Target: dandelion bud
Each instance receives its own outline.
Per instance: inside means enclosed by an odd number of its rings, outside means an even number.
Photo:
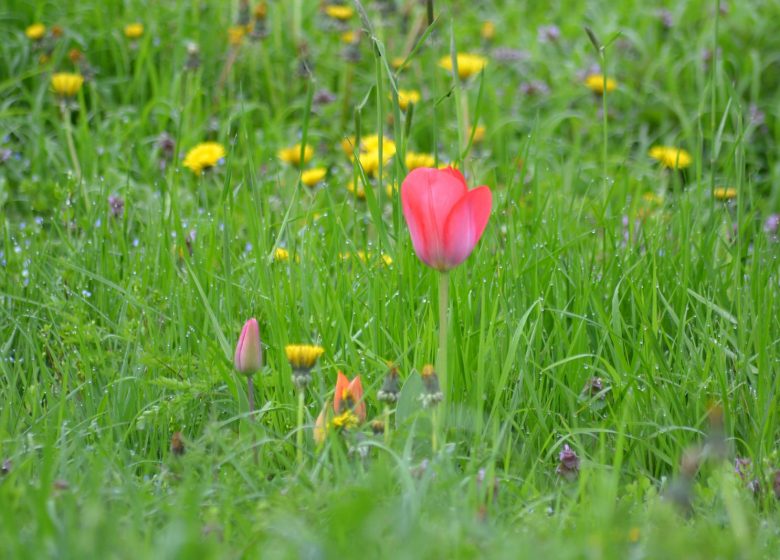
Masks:
[[[568,444],[565,444],[563,449],[559,455],[559,464],[556,470],[556,473],[563,478],[569,481],[573,481],[578,477],[580,464],[580,460],[575,451],[570,448]]]
[[[370,426],[374,435],[378,436],[384,434],[385,430],[385,423],[381,420],[378,419],[371,422]]]
[[[329,403],[327,401],[316,420],[313,430],[313,437],[316,444],[321,445],[325,440],[327,432],[327,416]]]
[[[680,473],[685,479],[692,480],[696,475],[701,465],[702,459],[702,453],[700,448],[696,447],[692,447],[684,450],[681,460],[680,467]]]
[[[185,446],[183,440],[182,433],[178,431],[173,433],[171,440],[170,449],[171,453],[175,456],[182,456],[185,452]]]
[[[421,375],[424,387],[424,393],[421,398],[424,408],[430,408],[436,405],[443,400],[443,394],[441,390],[438,377],[432,365],[425,365],[421,371]]]
[[[187,56],[185,64],[185,69],[187,70],[194,71],[200,67],[200,53],[199,48],[197,44],[193,42],[188,42],[186,48],[187,52]]]
[[[378,401],[388,404],[397,402],[400,390],[399,383],[399,376],[397,368],[392,364],[384,380],[382,387],[377,394]]]
[[[251,318],[245,324],[242,330],[236,349],[234,361],[236,370],[240,373],[250,376],[262,367],[262,349],[258,323],[255,318]]]

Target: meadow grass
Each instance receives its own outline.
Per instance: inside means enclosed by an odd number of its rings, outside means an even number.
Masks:
[[[267,1],[266,36],[229,46],[228,30],[238,19],[238,1],[141,2],[6,0],[0,8],[0,204],[3,230],[0,259],[0,556],[6,558],[366,557],[771,558],[779,540],[778,296],[777,231],[764,223],[779,206],[780,41],[778,3],[686,0],[660,7],[637,2],[435,2],[432,26],[421,2],[363,2],[342,29],[312,1]],[[415,257],[396,190],[407,173],[403,155],[413,150],[460,166],[472,187],[486,183],[493,191],[493,215],[472,257],[450,273],[445,445],[431,450],[431,414],[419,406],[421,367],[436,360],[439,318],[437,275]],[[369,420],[386,417],[376,397],[391,361],[400,369],[403,388],[385,438],[366,426],[315,444],[310,428],[333,389],[337,370],[363,377]],[[249,417],[245,378],[233,372],[232,352],[245,319],[259,319],[266,365],[255,378],[256,420]],[[305,398],[304,428],[300,428],[284,345],[315,342],[325,349]],[[355,135],[392,137],[398,152],[373,177],[344,154],[341,141]],[[70,107],[77,174],[50,74],[75,68],[92,71]],[[310,145],[329,175],[316,190],[302,185],[299,169],[278,160],[277,151],[300,142]],[[187,150],[208,139],[225,145],[226,158],[199,176],[180,165]],[[454,79],[438,62],[459,52],[481,53],[489,66],[468,80]],[[684,170],[665,169],[647,154],[657,144],[685,148],[693,160]],[[618,81],[606,97],[592,93],[582,82],[594,70]],[[578,455],[578,471],[567,479],[557,469],[566,444]],[[403,112],[397,91],[419,89],[422,101]],[[41,42],[27,39],[24,28],[39,20],[50,30]],[[187,69],[187,42],[197,43],[199,66]],[[143,36],[128,40],[122,27],[143,22]],[[358,47],[344,44],[341,32],[361,29]],[[554,23],[561,35],[544,42],[538,28]],[[186,452],[173,454],[170,438],[181,432]],[[165,131],[175,143],[168,160],[159,139]],[[365,186],[363,200],[344,188],[351,180]],[[124,212],[112,214],[109,196],[122,197]],[[728,201],[714,195],[718,186],[737,189]],[[485,20],[495,23],[494,37],[481,34]],[[75,47],[82,53],[77,67],[68,55]],[[736,458],[753,461],[735,473]]]

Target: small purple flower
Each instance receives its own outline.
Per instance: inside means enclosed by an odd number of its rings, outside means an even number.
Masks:
[[[752,463],[751,459],[747,458],[743,458],[737,457],[735,460],[735,472],[742,480],[746,480],[746,479],[752,472]]]
[[[672,14],[669,10],[665,9],[658,10],[658,16],[664,28],[668,29],[672,28],[674,23]]]
[[[749,107],[749,119],[750,123],[757,127],[762,127],[765,123],[765,114],[755,103],[751,103]]]
[[[520,62],[530,59],[530,54],[526,51],[505,47],[498,47],[492,51],[492,58],[497,62]]]
[[[547,95],[549,92],[549,88],[545,82],[540,80],[534,80],[532,81],[523,83],[520,87],[520,90],[523,95],[530,97]]]
[[[159,163],[160,170],[164,171],[166,168],[168,163],[173,159],[176,145],[175,141],[171,135],[166,132],[162,132],[158,137],[156,144],[159,156]]]
[[[336,100],[336,96],[330,91],[326,89],[319,89],[314,95],[312,101],[316,105],[324,105],[332,103]]]
[[[769,236],[772,241],[778,241],[778,230],[780,227],[780,214],[774,213],[768,216],[765,221],[763,227],[764,232]]]
[[[125,203],[124,199],[117,194],[109,195],[108,202],[112,216],[116,219],[120,219],[123,215]]]
[[[564,444],[563,450],[559,453],[559,464],[556,470],[556,473],[563,478],[569,481],[573,481],[578,477],[580,465],[580,460],[575,451],[571,449],[568,444]]]
[[[185,243],[187,247],[190,256],[194,255],[193,254],[194,248],[194,244],[196,237],[196,229],[190,230],[185,238]]]
[[[554,25],[547,25],[538,27],[538,41],[541,43],[552,43],[557,42],[560,38],[561,33],[559,27],[553,24]]]

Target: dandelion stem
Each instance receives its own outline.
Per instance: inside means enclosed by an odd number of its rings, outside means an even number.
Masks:
[[[444,397],[444,402],[440,407],[436,407],[433,414],[433,446],[435,451],[437,448],[436,432],[440,429],[439,422],[443,422],[446,418],[445,413],[448,394],[447,350],[448,320],[449,313],[448,308],[449,273],[443,270],[439,275],[439,341],[437,367],[441,390]]]
[[[391,410],[389,406],[385,405],[384,410],[384,440],[385,444],[389,443],[390,437],[391,426],[390,425],[391,414]]]
[[[601,60],[603,80],[602,91],[602,112],[603,134],[602,159],[603,175],[605,190],[604,213],[606,210],[610,189],[608,175],[608,165],[607,161],[608,155],[608,106],[607,102],[608,90],[607,86],[608,76],[606,53],[606,48],[601,45],[599,52]]]
[[[81,183],[82,195],[86,204],[88,204],[88,199],[85,185],[82,180],[82,176],[81,169],[73,138],[70,109],[67,106],[64,100],[61,104],[61,110],[64,123],[65,132],[67,145],[74,169],[77,182]]]
[[[214,95],[214,102],[218,103],[222,91],[239,54],[240,45],[232,45],[228,53],[225,63],[218,79],[218,81]]]
[[[298,393],[297,426],[296,439],[297,461],[300,467],[303,463],[303,432],[304,410],[304,400],[305,394],[304,389],[300,389]]]
[[[293,39],[296,49],[300,44],[302,21],[302,0],[293,0],[292,13],[292,17]]]

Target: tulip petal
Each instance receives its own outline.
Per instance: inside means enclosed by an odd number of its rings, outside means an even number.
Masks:
[[[452,268],[463,262],[471,253],[481,237],[488,222],[492,207],[492,194],[488,186],[482,186],[468,192],[454,207],[446,220],[444,232],[444,250],[446,268]]]
[[[336,384],[333,404],[334,412],[337,414],[341,414],[341,404],[345,392],[349,386],[349,381],[347,377],[340,371],[338,371],[337,380]]]
[[[410,233],[415,251],[422,261],[435,268],[441,268],[444,260],[444,227],[451,210],[469,190],[461,173],[451,168],[443,170],[428,168],[418,168],[409,173],[402,183],[401,194],[403,211]]]
[[[355,402],[354,411],[360,422],[364,422],[366,419],[366,405],[363,398],[363,390],[360,376],[358,374],[349,384],[349,393]]]

